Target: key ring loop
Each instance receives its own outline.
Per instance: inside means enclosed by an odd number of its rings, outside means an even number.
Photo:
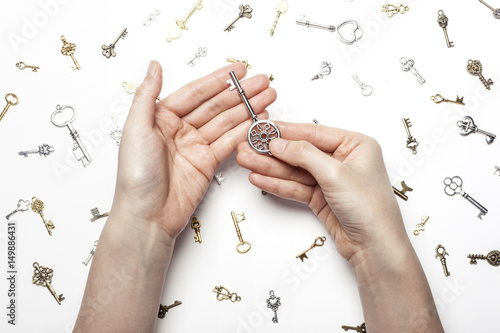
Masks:
[[[363,32],[361,28],[356,21],[352,20],[346,20],[339,24],[335,29],[341,42],[342,42],[348,45],[352,45],[353,43],[357,41],[363,36]],[[352,39],[346,39],[340,32],[340,30],[343,26],[351,24],[355,26],[355,29],[351,31],[352,37]],[[360,33],[359,36],[355,33],[359,30]]]
[[[246,253],[251,249],[251,245],[250,242],[246,241],[241,241],[243,242],[238,243],[236,247],[237,252],[242,253]],[[248,247],[248,248],[245,247],[249,246]],[[241,250],[239,249],[242,248]]]
[[[445,185],[444,191],[448,196],[452,196],[456,194],[460,194],[463,192],[461,187],[463,183],[462,179],[458,176],[455,176],[451,178],[450,177],[446,177],[443,182]]]
[[[5,97],[6,102],[11,105],[17,105],[19,101],[18,96],[12,93],[7,93]],[[13,101],[14,99],[15,101],[15,102]]]
[[[434,95],[436,96],[432,96],[430,97],[433,102],[437,104],[444,102],[444,98],[439,94]]]
[[[372,86],[371,85],[367,85],[363,84],[361,88],[362,90],[362,92],[361,92],[363,96],[368,96],[372,94],[373,90]]]
[[[71,123],[75,120],[76,116],[76,112],[72,106],[68,105],[63,106],[57,105],[56,107],[56,111],[53,112],[51,116],[51,121],[55,126],[60,127],[64,127]],[[60,123],[56,122],[55,117],[59,114],[63,112],[63,111],[68,108],[72,110],[72,117],[68,120],[62,123]]]
[[[326,237],[324,236],[322,237],[317,237],[315,240],[314,245],[315,247],[319,247],[323,246],[326,240]]]

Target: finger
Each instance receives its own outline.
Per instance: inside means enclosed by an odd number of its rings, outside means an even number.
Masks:
[[[222,112],[230,109],[238,105],[242,102],[238,92],[234,90],[232,91],[228,89],[230,85],[226,84],[226,89],[212,98],[206,101],[195,110],[187,114],[183,119],[196,128],[199,128],[204,125]],[[242,86],[248,99],[249,99],[257,95],[266,90],[269,86],[269,81],[268,77],[262,74],[241,81]],[[248,116],[248,112],[244,112],[243,114]],[[230,77],[228,73],[226,73],[228,79]],[[257,113],[257,107],[255,112]]]
[[[159,102],[175,113],[180,117],[183,117],[190,112],[194,110],[204,103],[224,90],[227,89],[228,85],[226,81],[229,79],[229,72],[234,71],[239,78],[243,78],[246,74],[246,67],[240,63],[236,63],[224,67],[202,78],[188,84],[171,94]]]
[[[313,196],[315,190],[315,186],[306,185],[301,183],[289,180],[285,180],[266,176],[255,173],[251,173],[249,177],[250,182],[260,189],[282,198],[294,200],[302,203],[309,204]]]
[[[245,106],[238,97],[238,102],[233,108],[221,113],[200,128],[199,129],[200,134],[210,142],[214,141],[224,134],[250,118],[249,113]],[[261,113],[276,100],[276,91],[272,88],[268,88],[249,100],[249,102],[252,106],[252,108],[257,115]]]

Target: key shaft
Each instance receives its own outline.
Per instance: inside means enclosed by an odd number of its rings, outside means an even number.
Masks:
[[[462,196],[470,202],[480,210],[480,212],[478,216],[478,218],[482,219],[482,216],[486,215],[488,212],[488,210],[480,204],[474,199],[469,195],[467,193],[463,192]]]
[[[496,19],[500,19],[500,8],[494,8],[488,4],[483,0],[479,0],[479,2],[480,2],[490,9],[493,13],[493,15]]]

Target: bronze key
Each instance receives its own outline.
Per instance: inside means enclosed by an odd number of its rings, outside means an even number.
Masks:
[[[450,273],[447,268],[445,255],[449,255],[446,251],[446,249],[440,243],[436,248],[436,254],[435,258],[440,258],[441,263],[443,267],[444,273],[446,277],[450,276]],[[442,250],[441,252],[438,250]]]
[[[158,318],[164,318],[166,313],[169,309],[182,304],[182,302],[176,300],[172,305],[168,305],[170,306],[160,304],[158,316]]]
[[[41,216],[45,226],[50,236],[52,236],[52,234],[51,229],[55,228],[54,224],[50,219],[48,223],[43,214],[44,207],[44,203],[40,200],[35,197],[32,198],[31,208],[33,212],[37,213]]]
[[[492,250],[494,251],[490,251],[487,255],[470,254],[466,257],[470,258],[470,264],[472,265],[476,265],[478,259],[483,260],[487,260],[488,263],[493,266],[500,266],[500,251],[496,250]]]
[[[408,199],[407,195],[405,193],[408,191],[413,191],[413,189],[406,185],[405,181],[401,181],[401,185],[403,186],[403,189],[401,190],[396,189],[394,186],[392,187],[395,194],[397,195],[404,200],[407,201]]]
[[[304,259],[308,259],[306,252],[307,252],[315,247],[319,247],[323,246],[326,240],[326,237],[322,236],[324,237],[317,237],[315,240],[315,241],[309,248],[298,255],[297,254],[296,258],[300,258],[303,263]]]
[[[32,280],[32,283],[39,286],[47,287],[51,293],[60,306],[64,298],[62,293],[58,296],[51,284],[53,275],[53,270],[47,267],[39,266],[38,262],[34,262],[33,267],[35,268],[34,273]]]
[[[0,115],[0,122],[12,104],[13,105],[17,105],[19,101],[18,97],[16,95],[12,93],[8,93],[5,97],[7,104]]]
[[[365,323],[363,323],[360,325],[355,327],[351,326],[342,325],[341,328],[345,330],[345,331],[352,330],[353,330],[359,333],[367,333]]]

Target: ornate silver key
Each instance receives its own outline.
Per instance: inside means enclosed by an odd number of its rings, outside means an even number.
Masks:
[[[482,134],[486,135],[486,140],[487,144],[491,144],[497,136],[493,134],[479,129],[475,124],[471,116],[465,116],[462,120],[457,122],[457,125],[460,129],[460,135],[465,136],[466,136],[472,133],[476,133],[478,132]]]
[[[436,248],[436,254],[435,258],[437,258],[439,257],[446,277],[450,276],[450,273],[447,268],[445,255],[449,255],[446,251],[446,249],[440,243]],[[441,253],[440,251],[441,249]]]
[[[469,74],[473,75],[474,76],[479,76],[479,78],[485,87],[489,90],[491,89],[490,86],[494,84],[494,83],[490,77],[487,81],[482,74],[482,66],[481,62],[477,60],[473,60],[469,59],[468,64],[466,68]]]
[[[400,62],[402,65],[401,67],[403,71],[407,72],[408,71],[414,75],[416,76],[416,81],[421,85],[426,82],[425,80],[418,72],[413,66],[414,66],[414,60],[412,59],[407,60],[406,58],[402,57],[401,59],[400,57]]]
[[[225,179],[222,175],[222,173],[217,173],[219,174],[214,175],[214,178],[218,185],[221,185],[223,180]]]
[[[27,65],[23,62],[21,61],[18,63],[16,63],[16,67],[20,69],[18,70],[22,70],[26,68],[31,68],[32,70],[32,72],[38,72],[38,69],[41,67],[35,66]]]
[[[277,15],[270,33],[271,38],[273,36],[279,19],[281,14],[285,13],[288,9],[288,4],[287,0],[281,0],[280,2],[276,4],[275,8],[277,12]]]
[[[92,258],[95,252],[98,242],[98,240],[96,240],[93,245],[93,247],[89,255],[85,261],[82,261],[82,265],[83,263],[86,267]]]
[[[121,39],[123,39],[126,37],[127,33],[127,28],[124,28],[122,31],[112,44],[108,45],[104,45],[104,44],[101,46],[103,50],[102,53],[106,58],[110,58],[111,56],[115,57],[116,55],[115,47],[117,42]]]
[[[407,140],[406,147],[411,150],[413,154],[417,154],[417,150],[416,149],[419,144],[415,138],[413,138],[410,132],[409,128],[413,126],[412,125],[409,118],[402,118],[403,124],[404,124],[408,139]]]
[[[248,132],[247,139],[251,147],[256,151],[262,153],[267,153],[271,155],[269,148],[269,143],[273,139],[282,137],[281,136],[279,129],[273,122],[266,120],[259,120],[252,108],[233,70],[230,73],[231,79],[226,82],[231,85],[230,89],[237,89],[254,123],[250,128]]]
[[[357,74],[353,74],[352,77],[360,86],[362,95],[364,96],[368,96],[372,94],[373,89],[371,85],[367,85],[361,82],[358,78]]]
[[[151,22],[151,21],[156,20],[157,16],[162,12],[159,10],[154,11],[156,12],[150,13],[150,14],[148,18],[143,24],[145,26],[150,26]]]
[[[241,5],[243,4],[239,5],[239,12],[238,17],[229,24],[224,30],[229,32],[235,28],[234,24],[241,18],[245,17],[248,18],[252,18],[252,14],[251,14],[253,10],[248,4],[246,5]]]
[[[445,185],[444,192],[449,196],[453,196],[459,194],[462,196],[478,208],[480,211],[478,218],[482,219],[482,215],[483,216],[487,214],[488,210],[481,205],[471,197],[464,191],[462,189],[463,180],[458,176],[448,177],[443,180]]]
[[[187,64],[193,67],[193,66],[197,65],[196,64],[195,60],[199,59],[201,57],[205,57],[207,54],[207,48],[205,47],[199,47],[197,53],[196,53],[194,58],[189,62]]]
[[[113,127],[112,128],[109,134],[110,138],[114,140],[115,140],[116,147],[117,146],[119,146],[121,141],[122,133],[122,131],[118,125],[117,126],[116,118],[115,114],[112,114]]]
[[[56,150],[51,146],[47,144],[43,143],[42,145],[38,146],[38,149],[35,149],[27,151],[21,151],[18,153],[21,157],[22,156],[28,157],[29,154],[38,154],[45,157]]]
[[[270,291],[270,296],[267,300],[267,307],[271,309],[274,313],[274,317],[272,318],[272,322],[274,323],[278,323],[277,312],[279,306],[281,306],[280,297],[276,297],[273,290]]]
[[[182,302],[177,300],[171,305],[168,305],[170,306],[160,304],[159,312],[158,314],[158,318],[162,318],[162,320],[165,316],[166,312],[168,312],[169,309],[177,306],[182,304]]]
[[[20,199],[17,204],[17,208],[6,216],[6,219],[9,220],[11,216],[18,212],[23,212],[28,210],[30,205],[30,201],[28,200],[26,200]]]
[[[18,98],[15,94],[11,93],[7,93],[9,94],[6,94],[5,99],[7,103],[7,104],[0,115],[0,121],[1,121],[10,107],[10,106],[14,106],[18,104],[19,103],[19,99]]]
[[[56,110],[52,113],[51,120],[54,125],[58,127],[68,127],[71,136],[74,141],[73,153],[77,160],[82,162],[83,166],[85,167],[90,164],[92,160],[90,156],[82,142],[78,133],[74,128],[72,124],[76,117],[76,112],[72,106],[68,105],[63,106],[57,105]],[[55,118],[58,114],[62,113],[66,109],[71,109],[72,115],[70,119],[62,123],[57,122]]]
[[[386,4],[382,6],[381,12],[386,12],[387,17],[391,18],[395,15],[399,13],[403,14],[408,11],[409,11],[409,7],[401,4],[399,7],[395,5],[391,4]]]
[[[322,79],[323,77],[328,75],[331,74],[331,70],[333,66],[332,64],[325,61],[324,61],[320,63],[320,66],[319,73],[314,76],[311,80],[311,81],[319,79]]]
[[[488,263],[493,266],[500,266],[500,251],[496,250],[492,250],[494,251],[490,251],[487,255],[470,254],[466,257],[470,258],[470,264],[472,265],[476,265],[478,259],[483,260],[487,260]]]
[[[497,8],[495,9],[484,1],[483,0],[479,0],[479,2],[480,2],[486,6],[491,10],[493,11],[493,15],[496,19],[500,19],[500,8]]]
[[[352,20],[347,20],[341,23],[337,26],[319,24],[310,22],[303,19],[297,19],[295,24],[308,27],[312,27],[324,30],[327,30],[331,32],[337,32],[339,40],[346,44],[350,45],[359,40],[363,36],[363,32],[356,21]],[[352,37],[348,39],[343,36],[340,29],[344,27],[348,27],[350,24],[353,28],[350,33],[351,34],[344,34]]]
[[[447,30],[448,19],[447,16],[445,16],[443,11],[439,9],[438,14],[438,19],[437,21],[439,26],[443,29],[445,36],[446,41],[448,48],[454,47],[453,42],[450,42],[448,37]]]
[[[363,323],[360,325],[355,327],[351,326],[342,325],[341,328],[345,330],[343,331],[353,330],[359,333],[366,333],[366,327],[365,323]]]

